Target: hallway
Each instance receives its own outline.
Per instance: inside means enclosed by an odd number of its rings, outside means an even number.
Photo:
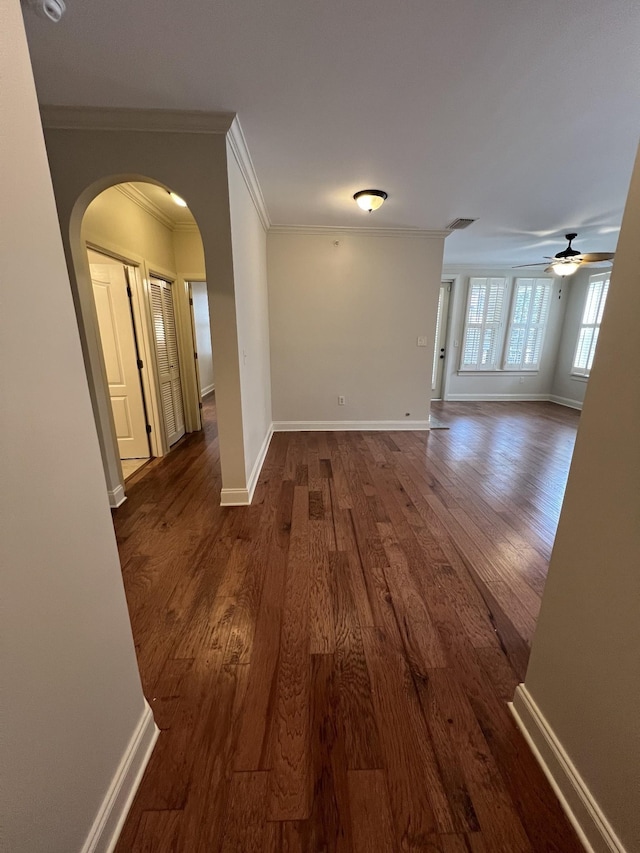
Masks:
[[[143,687],[162,732],[117,847],[118,853],[149,851],[270,851],[385,853],[402,850],[441,853],[577,853],[582,849],[505,705],[524,675],[578,423],[578,413],[549,403],[434,403],[434,414],[451,428],[427,433],[275,433],[251,508],[221,509],[218,504],[220,475],[214,396],[205,399],[205,432],[185,437],[179,450],[151,463],[130,481],[127,502],[113,514]]]

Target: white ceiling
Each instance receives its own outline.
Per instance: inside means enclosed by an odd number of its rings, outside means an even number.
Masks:
[[[239,115],[273,223],[442,229],[455,217],[478,217],[478,223],[446,239],[445,260],[449,263],[526,263],[564,248],[564,232],[579,231],[575,247],[586,252],[614,250],[640,129],[640,4],[634,0],[325,0],[321,4],[304,0],[190,0],[186,4],[172,0],[67,0],[67,13],[59,25],[25,14],[40,101],[47,104],[235,111]],[[372,187],[387,190],[390,198],[376,214],[361,213],[351,198],[355,190]]]

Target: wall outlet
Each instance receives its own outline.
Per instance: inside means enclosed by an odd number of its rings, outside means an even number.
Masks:
[[[519,379],[519,384],[524,384],[524,380],[525,378],[524,376],[520,376]]]
[[[341,395],[339,396],[338,397],[338,405],[340,406],[344,406],[345,404],[345,397]]]
[[[417,346],[420,347],[426,347],[427,345],[427,337],[425,336],[418,336],[417,339]]]

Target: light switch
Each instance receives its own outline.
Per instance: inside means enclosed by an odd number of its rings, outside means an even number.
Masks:
[[[417,346],[420,347],[426,347],[427,345],[427,337],[425,336],[418,336],[417,339]]]

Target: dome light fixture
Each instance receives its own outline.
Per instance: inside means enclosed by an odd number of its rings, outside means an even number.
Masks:
[[[552,271],[557,275],[561,277],[565,277],[573,274],[578,268],[580,264],[573,261],[558,261],[560,262],[553,263],[551,267]]]
[[[176,205],[187,208],[187,202],[174,192],[169,191],[169,195]]]
[[[380,208],[387,196],[386,192],[380,190],[370,189],[357,192],[353,197],[356,202],[362,210],[371,212]]]

